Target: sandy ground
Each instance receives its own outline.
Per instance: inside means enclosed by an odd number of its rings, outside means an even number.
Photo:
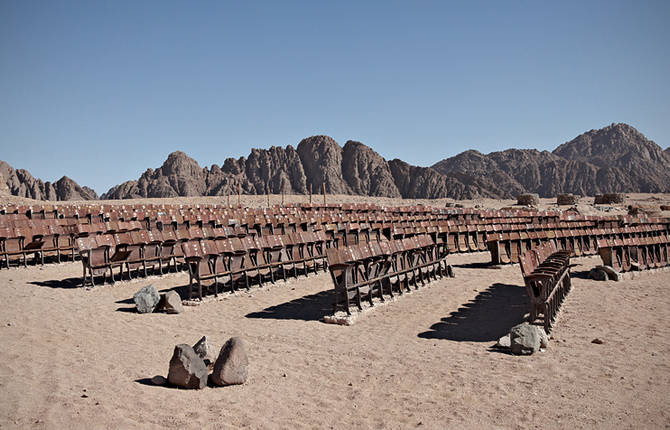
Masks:
[[[0,428],[8,428],[374,428],[608,428],[668,428],[670,424],[670,293],[670,273],[649,274],[634,280],[597,282],[585,279],[587,270],[601,261],[598,257],[575,259],[573,288],[564,305],[547,351],[523,358],[492,350],[495,341],[523,318],[528,304],[518,266],[488,269],[489,253],[449,256],[448,261],[455,266],[456,279],[443,279],[365,315],[351,327],[331,325],[319,321],[331,308],[331,282],[327,273],[284,282],[188,308],[180,315],[134,313],[131,294],[150,282],[161,290],[184,286],[188,277],[184,273],[157,278],[122,282],[89,290],[72,287],[81,273],[81,263],[0,270],[0,340]],[[250,363],[249,380],[245,385],[192,391],[150,385],[149,377],[166,374],[175,343],[194,343],[204,334],[219,348],[230,336],[242,336],[247,342]],[[604,340],[602,345],[590,343],[595,337]]]
[[[327,273],[233,294],[186,310],[181,315],[135,313],[131,295],[150,282],[160,290],[183,289],[189,278],[183,273],[87,289],[78,288],[81,262],[0,270],[0,428],[401,428],[670,428],[670,310],[670,273],[645,274],[633,280],[598,282],[585,279],[589,268],[601,262],[598,257],[575,259],[573,289],[564,304],[547,351],[528,357],[512,356],[492,349],[496,340],[524,318],[528,303],[518,265],[489,269],[489,253],[448,256],[458,277],[439,281],[362,316],[352,327],[321,323],[322,317],[330,312],[332,283]],[[150,385],[149,377],[166,374],[175,343],[193,343],[206,334],[217,349],[231,336],[242,336],[247,342],[251,373],[246,385],[190,391]],[[582,198],[576,208],[583,214],[626,214],[626,204],[657,205],[670,203],[670,195],[629,194],[625,205],[595,206],[592,198]],[[349,196],[328,196],[328,202],[372,202],[382,205],[428,204],[440,207],[454,200],[402,200]],[[140,203],[224,203],[221,197],[110,202],[117,204]],[[456,202],[468,207],[502,208],[516,202],[479,199]],[[242,196],[243,206],[262,207],[268,203],[266,196]],[[0,203],[39,203],[13,197],[2,197]],[[308,196],[285,196],[285,202],[307,202]],[[541,208],[556,208],[553,199],[542,199]],[[281,203],[281,196],[270,196],[270,204]],[[602,345],[590,343],[595,337],[604,340]],[[323,202],[323,197],[314,195],[313,202]]]

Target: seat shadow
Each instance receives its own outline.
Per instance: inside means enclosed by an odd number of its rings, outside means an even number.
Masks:
[[[290,320],[319,321],[325,316],[332,313],[332,290],[328,290],[309,295],[278,305],[267,308],[261,311],[247,314],[247,318]]]
[[[442,339],[456,341],[465,341],[482,342],[495,341],[507,334],[512,327],[526,320],[525,316],[529,307],[529,299],[523,286],[495,283],[485,290],[481,292],[472,300],[431,326],[429,330],[418,334],[419,338],[434,339]]]
[[[31,281],[30,284],[39,286],[44,287],[65,289],[82,288],[82,277],[77,277],[75,278],[69,278],[61,280],[34,281]]]
[[[574,279],[576,278],[579,279],[583,279],[587,280],[590,279],[589,276],[590,271],[588,270],[584,270],[582,271],[571,271],[570,273],[570,277]]]
[[[500,265],[496,265],[491,262],[471,262],[473,263],[454,264],[453,267],[473,269],[501,269]]]

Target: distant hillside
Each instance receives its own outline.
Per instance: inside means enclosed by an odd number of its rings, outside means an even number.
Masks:
[[[552,152],[529,149],[513,149],[487,154],[469,150],[441,161],[430,167],[417,167],[397,159],[387,161],[370,147],[355,141],[347,141],[343,147],[329,136],[313,136],[302,140],[296,148],[292,146],[252,150],[248,157],[226,159],[221,166],[202,167],[182,151],[173,152],[158,169],[149,168],[136,180],[129,180],[112,188],[100,197],[106,199],[194,196],[221,196],[237,193],[238,187],[246,194],[264,194],[267,188],[270,193],[305,194],[309,192],[320,193],[324,184],[328,193],[411,198],[442,198],[468,199],[478,197],[513,198],[522,193],[533,192],[547,198],[563,192],[591,195],[607,192],[670,192],[670,148],[663,150],[631,126],[624,124],[613,124],[599,130],[591,130],[558,147]],[[0,171],[11,194],[36,199],[63,200],[98,198],[94,191],[65,177],[53,184],[36,179],[23,169],[16,170],[0,161]]]
[[[670,152],[664,151],[634,128],[625,124],[613,124],[600,130],[591,130],[560,146],[550,153],[546,151],[512,149],[484,155],[476,151],[468,151],[441,161],[431,167],[445,175],[458,175],[463,183],[480,183],[483,189],[502,197],[513,197],[522,192],[533,192],[547,198],[562,192],[569,192],[584,195],[593,195],[605,192],[670,192]]]
[[[0,180],[6,187],[0,187],[6,190],[13,195],[38,200],[64,201],[69,200],[95,200],[99,198],[96,192],[90,188],[80,186],[74,181],[66,176],[53,183],[35,178],[27,171],[23,169],[15,169],[5,162],[0,160]]]
[[[248,158],[227,158],[221,166],[201,167],[196,161],[179,151],[172,153],[161,167],[155,170],[149,169],[136,181],[128,181],[109,190],[101,198],[108,199],[217,195],[236,194],[239,185],[244,194],[264,194],[267,185],[270,193],[307,194],[311,188],[314,193],[320,193],[325,182],[327,193],[414,198],[437,198],[447,195],[457,198],[472,198],[481,194],[478,188],[463,184],[457,179],[445,176],[430,168],[411,166],[399,160],[387,161],[368,146],[356,141],[347,141],[343,148],[329,136],[314,136],[302,140],[295,149],[290,145],[285,148],[273,147],[267,150],[253,149]]]
[[[547,198],[563,192],[591,195],[606,192],[670,192],[670,154],[626,124],[614,124],[599,130],[592,130],[557,148],[554,152],[514,149],[486,154],[471,150],[441,161],[430,167],[412,166],[398,159],[387,161],[368,146],[356,141],[347,141],[343,148],[329,136],[315,136],[303,139],[295,149],[291,146],[252,150],[248,158],[226,159],[222,166],[200,167],[196,161],[181,152],[172,153],[161,167],[155,170],[149,168],[137,181],[128,181],[109,190],[101,197],[111,199],[235,194],[239,184],[244,194],[263,194],[267,185],[270,193],[305,194],[311,186],[314,193],[320,192],[325,181],[327,193],[414,198],[430,198],[447,197],[462,199],[479,197],[510,198],[525,192],[535,192]]]

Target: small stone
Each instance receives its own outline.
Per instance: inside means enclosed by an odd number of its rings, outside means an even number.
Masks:
[[[502,337],[497,341],[496,346],[499,348],[506,349],[510,349],[511,345],[510,335],[509,334]]]
[[[169,314],[178,314],[183,312],[183,306],[181,298],[177,292],[172,290],[160,295],[160,303],[157,308],[163,310]]]
[[[174,353],[170,361],[168,376],[168,381],[172,384],[183,388],[196,389],[201,389],[206,386],[208,377],[208,369],[204,362],[196,353],[191,346],[184,344],[175,345]]]
[[[245,350],[244,341],[238,337],[233,337],[226,342],[221,349],[218,357],[215,363],[211,377],[214,384],[221,386],[237,384],[242,384],[247,381],[248,373],[248,358]]]
[[[152,385],[153,384],[159,386],[163,386],[167,384],[168,381],[167,378],[166,378],[161,375],[157,375],[151,378]]]
[[[592,340],[591,343],[598,344],[602,344],[604,343],[601,339],[597,338],[596,338]]]
[[[540,334],[540,338],[541,344],[540,342],[540,347],[544,349],[548,348],[548,344],[549,338],[545,331],[542,329],[539,334]]]
[[[135,293],[133,297],[138,313],[149,313],[153,312],[156,308],[160,301],[160,296],[157,291],[152,285],[149,285],[144,287]]]
[[[202,358],[206,365],[208,365],[214,361],[213,353],[213,349],[211,345],[210,345],[205,335],[193,346],[194,351]]]

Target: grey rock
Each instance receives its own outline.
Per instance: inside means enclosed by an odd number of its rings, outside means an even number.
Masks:
[[[172,290],[165,293],[161,294],[160,303],[157,307],[169,314],[178,314],[183,312],[183,306],[181,298],[177,292]]]
[[[208,340],[206,336],[203,336],[193,347],[194,351],[203,359],[206,365],[208,365],[214,361],[213,352],[214,351]]]
[[[170,383],[179,387],[191,389],[201,389],[206,386],[208,377],[208,369],[203,360],[193,349],[190,345],[180,344],[175,346],[174,352],[169,364],[168,380]]]
[[[144,287],[135,293],[133,297],[138,313],[150,313],[154,311],[158,305],[160,301],[160,296],[156,289],[151,285],[149,285]]]
[[[157,375],[151,378],[152,385],[153,384],[159,386],[161,386],[166,385],[168,381],[164,376],[160,375]]]
[[[238,337],[233,337],[227,341],[221,349],[218,357],[214,365],[212,376],[212,382],[217,385],[221,386],[237,384],[242,384],[247,381],[248,373],[248,358],[245,350],[244,341]]]
[[[510,346],[512,353],[519,355],[529,355],[538,351],[544,345],[546,346],[548,342],[547,336],[543,328],[525,322],[512,328],[510,332]]]
[[[510,349],[511,345],[510,335],[509,334],[502,337],[497,341],[496,346],[499,348],[506,349]]]

